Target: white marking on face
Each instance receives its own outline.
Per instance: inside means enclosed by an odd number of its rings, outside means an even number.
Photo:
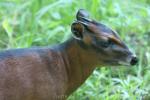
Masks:
[[[122,61],[117,62],[121,65],[130,66],[130,63]]]

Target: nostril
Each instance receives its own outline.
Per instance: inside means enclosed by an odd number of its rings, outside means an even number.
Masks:
[[[132,65],[136,65],[138,62],[138,58],[137,57],[133,57],[131,60],[130,64]]]

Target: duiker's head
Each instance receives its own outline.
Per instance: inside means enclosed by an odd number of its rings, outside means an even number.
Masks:
[[[89,14],[85,11],[86,10],[80,9],[77,13],[75,22],[72,24],[71,28],[72,34],[73,32],[74,37],[83,48],[89,50],[93,53],[95,57],[99,59],[100,64],[107,65],[134,65],[138,62],[137,58],[128,48],[119,37],[117,33],[110,28],[101,23],[96,21],[89,18]]]

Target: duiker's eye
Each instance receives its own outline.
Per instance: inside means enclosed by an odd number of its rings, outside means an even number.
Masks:
[[[101,47],[106,48],[113,45],[113,42],[110,40],[105,41],[103,40],[97,40],[97,42],[96,43],[101,46]]]

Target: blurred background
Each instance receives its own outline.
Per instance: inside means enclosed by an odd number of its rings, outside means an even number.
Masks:
[[[89,11],[91,15],[91,18],[95,19],[111,27],[117,31],[121,37],[121,38],[138,56],[140,61],[137,65],[133,67],[129,67],[123,66],[114,67],[106,66],[108,67],[97,68],[93,73],[81,87],[68,98],[68,100],[150,100],[150,37],[150,0],[0,0],[0,49],[2,50],[14,48],[25,48],[35,46],[46,46],[63,42],[71,35],[70,27],[71,23],[75,20],[75,15],[78,9],[83,8]]]

